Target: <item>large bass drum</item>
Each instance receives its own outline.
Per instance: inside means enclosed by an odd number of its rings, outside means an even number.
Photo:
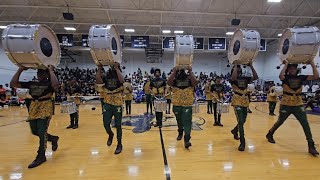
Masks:
[[[238,29],[240,30],[236,30],[229,44],[228,55],[229,63],[232,64],[236,63],[239,64],[248,64],[248,63],[253,61],[257,56],[260,49],[260,35],[257,31],[253,30],[244,30]]]
[[[178,35],[175,37],[174,58],[174,66],[181,69],[186,68],[189,66],[192,66],[194,50],[194,40],[192,35]]]
[[[306,64],[313,60],[317,53],[319,49],[320,41],[320,32],[318,28],[316,27],[306,27],[302,28],[288,28],[284,30],[280,39],[279,52],[279,54],[281,61],[287,60],[289,63],[294,64]]]
[[[2,36],[2,40],[3,48],[5,52],[11,61],[18,66],[26,67],[36,69],[46,69],[50,65],[57,66],[60,61],[60,46],[56,34],[48,26],[40,24],[28,25],[30,24],[13,24],[7,26],[7,28],[3,31]]]
[[[99,64],[106,65],[110,65],[114,63],[114,62],[118,62],[120,64],[122,60],[122,50],[120,37],[118,32],[115,26],[113,25],[92,25],[89,31],[89,38],[88,36],[90,51],[93,58],[93,59],[98,66]]]

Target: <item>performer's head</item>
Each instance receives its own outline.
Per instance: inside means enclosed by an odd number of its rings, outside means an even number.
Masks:
[[[232,75],[235,67],[236,66],[237,66],[237,72],[238,76],[242,76],[242,69],[240,65],[239,65],[234,65],[231,71],[231,73]]]
[[[216,85],[217,84],[221,84],[221,79],[218,75],[215,80]]]
[[[286,72],[286,74],[293,76],[296,76],[298,73],[298,64],[288,64]]]
[[[126,78],[125,81],[126,82],[130,83],[132,81],[128,78]]]
[[[155,69],[154,71],[154,75],[157,79],[158,78],[161,76],[161,70],[159,69]]]
[[[185,70],[183,69],[181,69],[177,71],[177,73],[176,78],[182,80],[182,79],[186,79],[188,76]]]
[[[45,81],[50,79],[50,75],[48,70],[38,69],[37,74],[37,79],[40,81]]]

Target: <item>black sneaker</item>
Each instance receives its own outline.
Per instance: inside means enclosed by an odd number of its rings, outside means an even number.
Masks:
[[[71,128],[73,129],[77,129],[79,126],[80,125],[76,124]]]
[[[238,135],[238,133],[233,130],[231,130],[231,134],[232,133],[235,140],[239,140],[240,139]]]
[[[266,137],[268,141],[269,142],[274,144],[275,143],[276,143],[274,139],[272,133],[271,135],[270,130],[267,135],[266,136]]]
[[[243,143],[241,143],[238,148],[239,151],[244,151],[245,149],[245,144]]]
[[[185,148],[188,149],[190,149],[188,148],[192,146],[192,145],[189,141],[185,141]]]
[[[52,151],[56,151],[58,148],[58,143],[59,137],[58,136],[54,136],[52,142],[51,141],[52,145]]]
[[[122,151],[122,147],[123,149],[122,144],[118,144],[114,153],[115,154],[120,154]]]
[[[69,129],[74,127],[75,126],[71,124],[67,127],[65,128]]]
[[[44,153],[42,154],[38,154],[36,158],[28,167],[29,169],[34,168],[40,165],[45,162],[46,162],[46,157]]]
[[[107,142],[107,146],[111,146],[113,141],[114,134],[110,135],[109,136]]]

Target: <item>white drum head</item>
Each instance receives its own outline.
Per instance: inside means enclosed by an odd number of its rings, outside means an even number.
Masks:
[[[260,35],[257,31],[253,30],[244,30],[238,29],[240,30],[236,30],[233,36],[230,41],[229,45],[228,54],[229,63],[232,64],[236,63],[239,64],[247,64],[255,59],[260,49]]]

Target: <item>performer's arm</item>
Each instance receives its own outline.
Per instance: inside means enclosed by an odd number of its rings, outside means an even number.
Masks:
[[[115,63],[114,67],[116,71],[118,79],[120,82],[120,83],[124,83],[124,78],[120,70],[120,64],[119,63]]]
[[[234,81],[237,79],[238,75],[238,67],[236,63],[233,68],[231,80]]]
[[[49,65],[48,69],[49,71],[51,84],[52,88],[56,91],[59,89],[60,85],[60,84],[54,72],[54,66],[50,65]]]
[[[168,82],[169,86],[173,86],[174,84],[174,79],[176,75],[177,70],[176,67],[174,67],[172,72],[168,79]]]
[[[258,79],[258,75],[254,67],[253,66],[251,61],[249,64],[250,69],[251,68],[253,75],[252,81],[253,81]]]
[[[21,88],[21,86],[19,82],[19,79],[21,74],[25,69],[26,71],[26,68],[20,67],[19,68],[13,77],[10,83],[10,86],[16,88]]]
[[[281,71],[279,76],[280,80],[284,80],[285,78],[285,74],[287,69],[288,63],[288,62],[289,61],[285,60],[283,61],[284,65],[283,69]]]
[[[96,83],[99,84],[103,84],[102,76],[101,72],[103,68],[104,67],[100,64],[99,66],[98,64],[98,68],[96,76]]]
[[[319,79],[319,73],[315,64],[314,65],[314,61],[311,61],[310,63],[311,67],[312,65],[313,75],[309,75],[307,78],[307,80],[314,80]]]
[[[192,73],[192,68],[193,67],[189,66],[188,70],[190,77],[192,87],[195,87],[197,84],[197,80],[193,72]]]

